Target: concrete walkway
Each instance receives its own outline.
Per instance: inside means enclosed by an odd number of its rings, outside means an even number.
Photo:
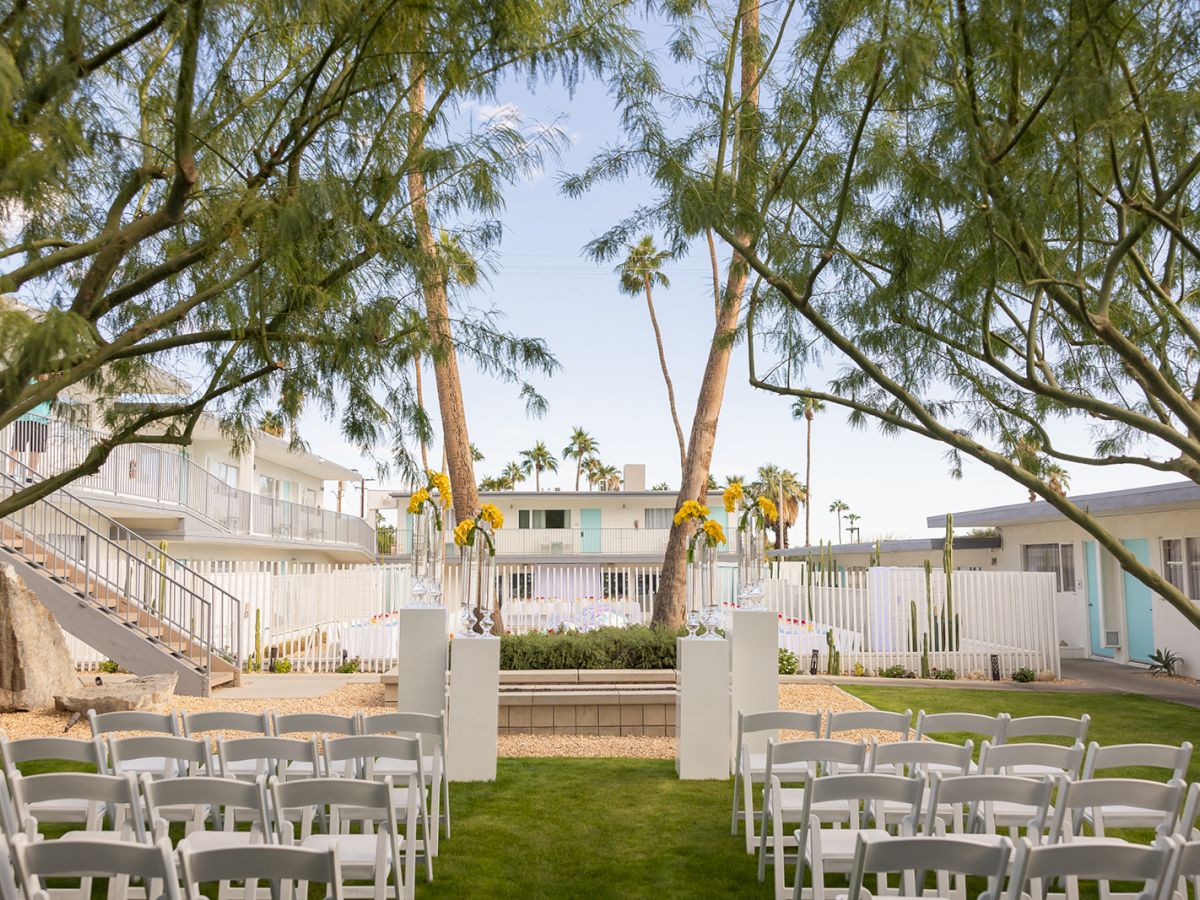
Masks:
[[[305,699],[317,697],[327,692],[352,683],[378,683],[380,675],[360,673],[343,675],[337,674],[316,674],[290,673],[285,675],[275,674],[256,674],[244,673],[241,678],[241,686],[218,687],[213,693],[214,699]]]
[[[1063,677],[1085,681],[1089,687],[1115,693],[1138,694],[1200,708],[1200,686],[1188,681],[1148,675],[1146,668],[1112,663],[1095,659],[1064,659],[1061,663]]]

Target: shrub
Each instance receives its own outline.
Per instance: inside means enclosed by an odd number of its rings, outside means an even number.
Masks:
[[[292,672],[292,663],[287,657],[275,659],[274,667],[274,671],[279,674],[286,674]]]
[[[544,634],[502,635],[501,640],[501,670],[536,669],[673,669],[676,665],[675,640],[682,631],[642,626],[631,626],[626,628],[607,627],[585,633],[573,632]]]
[[[887,678],[903,678],[907,677],[907,673],[905,669],[902,665],[897,664],[884,668],[880,668],[877,672],[878,677]]]
[[[1016,682],[1025,683],[1033,682],[1037,680],[1037,675],[1036,671],[1028,667],[1021,667],[1013,671],[1011,678]]]
[[[858,677],[862,677],[866,674],[866,670],[864,666],[861,662],[856,662],[853,666],[853,675]]]
[[[345,661],[335,668],[335,672],[341,674],[352,674],[360,671],[361,661],[358,657],[354,657]]]
[[[1150,657],[1150,672],[1154,674],[1164,674],[1170,676],[1178,675],[1178,668],[1182,660],[1181,656],[1168,648],[1164,647],[1155,651]]]
[[[955,680],[957,677],[955,670],[948,668],[944,669],[937,669],[933,670],[932,677],[939,680]]]
[[[110,659],[106,659],[99,664],[99,671],[106,674],[116,674],[119,670],[119,666],[117,662]]]
[[[783,675],[795,675],[798,669],[799,661],[796,654],[784,648],[779,648],[778,653],[778,674]]]

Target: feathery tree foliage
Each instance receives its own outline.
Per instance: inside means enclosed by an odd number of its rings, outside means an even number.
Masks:
[[[944,443],[955,474],[968,456],[1013,479],[1094,537],[1121,565],[1200,627],[1200,610],[1159,572],[1141,562],[1097,518],[1062,493],[1062,466],[1131,466],[1200,481],[1200,326],[1198,316],[1200,161],[1200,43],[1194,4],[1177,0],[1054,0],[1042,4],[945,2],[913,5],[880,0],[788,2],[764,10],[760,101],[753,152],[741,156],[737,181],[704,150],[736,140],[747,124],[727,86],[734,70],[728,52],[713,52],[691,108],[700,120],[691,140],[672,140],[660,154],[659,176],[684,231],[695,236],[708,226],[749,263],[755,275],[747,319],[752,383],[767,390],[846,409],[855,425],[875,421],[886,434],[913,433]],[[824,387],[812,387],[818,358],[836,371]]]
[[[25,304],[0,307],[0,427],[70,389],[105,398],[137,397],[139,402],[106,405],[101,423],[106,434],[79,463],[0,500],[1,516],[100,466],[113,447],[125,442],[187,443],[202,412],[215,412],[236,441],[244,441],[268,398],[291,426],[305,405],[323,408],[361,448],[388,439],[402,468],[412,468],[405,440],[430,428],[409,387],[414,353],[430,344],[419,288],[428,262],[416,240],[405,172],[421,170],[429,214],[455,232],[449,245],[477,258],[497,241],[504,185],[542,162],[557,146],[556,135],[507,121],[474,128],[464,104],[491,97],[501,79],[513,73],[574,83],[584,69],[597,70],[627,47],[620,0],[554,0],[500,3],[446,0],[418,8],[380,0],[296,1],[284,9],[270,3],[215,0],[125,0],[97,5],[56,1],[15,5],[0,21],[0,89],[7,101],[0,122],[0,210],[9,226],[0,246],[0,288]],[[454,350],[497,379],[514,383],[535,408],[542,401],[524,373],[550,371],[555,363],[543,343],[501,331],[492,313],[456,310]],[[147,399],[165,368],[194,386],[185,396]],[[430,88],[421,114],[414,117],[408,102],[417,76]],[[423,136],[418,160],[408,154],[413,133]]]

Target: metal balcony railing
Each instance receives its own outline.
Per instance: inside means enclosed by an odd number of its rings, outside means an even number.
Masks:
[[[496,532],[494,536],[497,557],[544,557],[601,555],[608,556],[659,556],[665,551],[670,529],[625,528],[518,529],[506,527]],[[396,536],[394,554],[404,556],[411,552],[410,535],[401,527]],[[457,551],[450,546],[448,556],[453,558]]]

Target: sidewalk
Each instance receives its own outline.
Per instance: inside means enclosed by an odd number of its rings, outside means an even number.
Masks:
[[[380,676],[376,674],[359,673],[351,674],[315,674],[293,673],[286,674],[244,673],[241,677],[241,686],[220,687],[214,690],[212,698],[224,700],[247,699],[303,699],[314,698],[348,684],[357,683],[378,683]]]
[[[1061,664],[1063,676],[1087,682],[1089,687],[1115,693],[1138,694],[1200,708],[1200,686],[1187,681],[1150,676],[1145,668],[1118,664],[1096,659],[1064,659]]]

